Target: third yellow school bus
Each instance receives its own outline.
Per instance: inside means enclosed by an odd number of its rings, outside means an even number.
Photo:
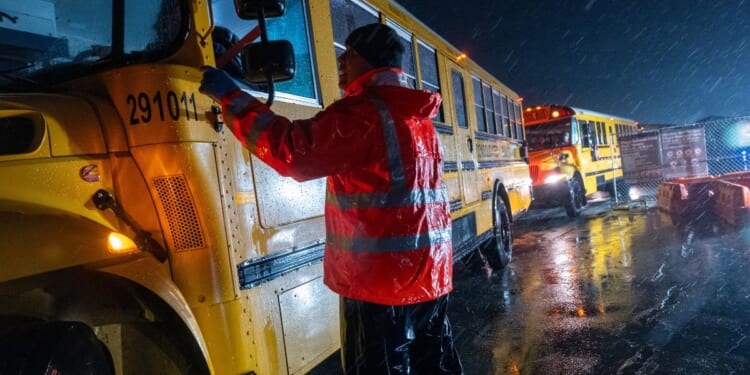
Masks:
[[[528,140],[531,173],[534,189],[534,207],[563,207],[570,218],[578,216],[587,202],[587,197],[601,189],[615,195],[615,182],[622,178],[622,172],[618,136],[633,134],[637,129],[637,123],[629,119],[584,109],[566,106],[547,105],[526,108],[524,112],[524,124]]]
[[[84,363],[88,357],[60,355],[61,328],[69,328],[64,338],[99,353],[97,364],[112,361],[116,374],[305,374],[339,349],[338,298],[323,285],[325,179],[299,183],[281,176],[247,152],[222,122],[217,104],[198,91],[204,65],[216,65],[218,49],[254,33],[261,21],[240,19],[234,9],[262,3],[273,8],[273,1],[191,0],[27,0],[1,2],[0,9],[13,20],[0,24],[0,91],[0,181],[0,207],[0,341],[11,342],[18,352],[0,352],[0,364],[44,367],[57,357]],[[414,87],[441,92],[444,102],[435,124],[444,151],[445,179],[451,203],[455,255],[457,259],[480,247],[490,263],[502,268],[511,258],[511,221],[530,207],[531,183],[525,152],[519,96],[397,5],[385,0],[286,0],[284,14],[267,20],[267,38],[290,41],[295,51],[296,77],[276,85],[274,111],[291,119],[308,118],[340,98],[336,59],[350,30],[372,22],[386,23],[397,30],[406,49],[404,69]],[[266,92],[250,90],[265,101]]]

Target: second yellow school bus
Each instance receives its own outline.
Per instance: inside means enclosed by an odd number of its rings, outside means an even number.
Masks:
[[[568,106],[547,105],[527,107],[524,112],[524,124],[528,140],[531,176],[533,181],[534,207],[563,207],[569,217],[579,216],[587,201],[587,197],[601,189],[615,195],[615,181],[622,178],[622,172],[618,136],[633,134],[637,129],[637,123],[633,120],[616,116]]]

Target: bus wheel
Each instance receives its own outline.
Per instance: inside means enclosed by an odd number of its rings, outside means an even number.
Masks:
[[[566,202],[564,206],[567,216],[572,218],[580,216],[581,213],[585,204],[585,194],[582,186],[578,178],[573,177],[568,183],[568,196]]]
[[[19,374],[114,374],[114,368],[112,358],[107,348],[96,336],[89,326],[80,322],[65,322],[61,321],[47,322],[41,322],[37,321],[18,326],[8,328],[0,331],[0,373]]]
[[[508,210],[503,200],[499,194],[495,194],[495,198],[493,204],[493,220],[492,237],[482,248],[482,252],[490,266],[496,270],[504,269],[510,261],[512,256],[512,235]]]

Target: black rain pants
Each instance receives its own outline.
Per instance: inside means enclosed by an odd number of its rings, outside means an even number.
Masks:
[[[342,362],[345,375],[394,375],[398,374],[425,375],[441,374],[462,375],[463,371],[458,354],[454,346],[451,328],[447,315],[448,294],[435,300],[416,304],[396,306],[381,305],[342,297]]]

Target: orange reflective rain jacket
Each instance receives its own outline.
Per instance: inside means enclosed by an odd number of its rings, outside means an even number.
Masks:
[[[446,294],[452,290],[452,266],[451,227],[448,198],[441,177],[443,167],[438,137],[430,120],[437,112],[440,102],[439,94],[407,88],[404,74],[398,69],[384,68],[370,71],[350,84],[343,98],[310,119],[291,121],[274,113],[264,104],[237,89],[221,100],[225,110],[235,114],[231,129],[250,151],[281,174],[300,181],[327,176],[327,194],[325,207],[326,243],[324,258],[324,282],[333,291],[348,298],[386,305],[401,305],[429,301]]]

